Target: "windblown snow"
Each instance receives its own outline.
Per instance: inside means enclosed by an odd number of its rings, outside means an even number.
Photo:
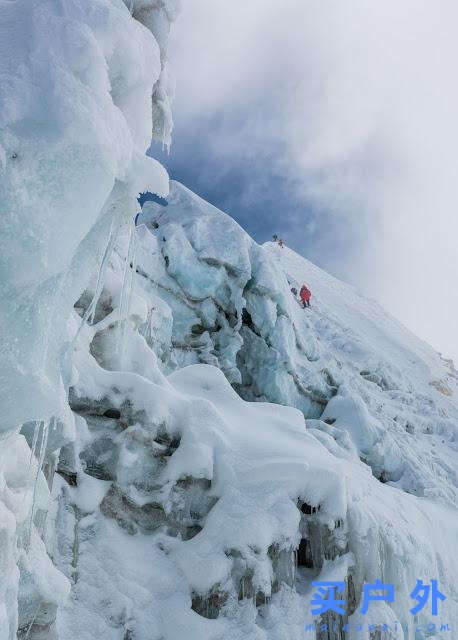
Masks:
[[[178,8],[172,0],[93,0],[17,0],[0,5],[0,21],[6,37],[0,38],[2,256],[1,305],[0,592],[0,640],[289,640],[358,638],[368,640],[451,638],[458,627],[458,509],[458,374],[452,364],[419,340],[375,303],[290,250],[271,243],[259,246],[228,216],[169,178],[159,163],[145,156],[152,135],[169,145],[172,122],[165,42]],[[315,580],[344,580],[345,615],[309,613]],[[410,594],[418,580],[437,580],[445,599],[436,620],[427,607],[412,617]],[[363,585],[379,579],[396,587],[395,602],[373,601],[367,614],[361,613]],[[290,291],[306,282],[313,294],[311,308],[303,309]],[[145,203],[134,227],[135,196],[146,189],[164,198]]]

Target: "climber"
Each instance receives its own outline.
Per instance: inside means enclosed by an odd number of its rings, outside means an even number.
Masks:
[[[278,236],[277,234],[273,234],[272,238],[273,242],[277,243],[278,241]]]
[[[296,287],[292,287],[291,290],[291,294],[292,292],[293,296],[297,296],[297,291]]]
[[[283,248],[284,246],[284,244],[282,239],[280,238],[279,237],[278,244],[280,248]]]
[[[300,291],[300,297],[303,307],[303,308],[310,307],[310,303],[311,293],[307,286],[303,284]]]

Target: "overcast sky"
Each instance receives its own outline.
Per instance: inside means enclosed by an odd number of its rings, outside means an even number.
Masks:
[[[458,57],[458,4],[453,0],[230,0],[183,0],[182,12],[172,31],[169,54],[176,86],[174,143],[166,163],[172,176],[236,218],[260,243],[277,231],[288,244],[319,265],[376,298],[410,328],[444,354],[458,360],[457,324],[458,304],[457,214],[458,204],[458,95],[456,66]]]

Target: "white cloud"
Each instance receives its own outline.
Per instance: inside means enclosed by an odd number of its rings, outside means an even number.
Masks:
[[[359,255],[341,255],[342,272],[353,273],[353,279],[392,310],[405,323],[439,349],[458,358],[455,317],[458,313],[458,260],[456,256],[458,192],[456,152],[458,148],[458,91],[455,78],[458,43],[456,32],[458,5],[451,0],[386,0],[379,2],[356,0],[184,0],[182,14],[174,29],[170,51],[177,84],[177,116],[183,126],[198,127],[200,120],[216,115],[223,121],[212,143],[221,153],[269,160],[306,200],[316,200],[356,229],[362,225],[367,237]]]

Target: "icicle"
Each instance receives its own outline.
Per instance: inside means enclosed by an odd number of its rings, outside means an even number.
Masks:
[[[90,307],[90,311],[88,315],[88,323],[93,324],[96,308],[100,298],[103,288],[106,268],[115,244],[120,226],[117,216],[114,216],[112,220],[108,241],[101,262],[98,273],[94,296],[89,306]]]
[[[40,424],[38,421],[35,423],[33,441],[31,450],[30,454],[29,465],[29,470],[30,470],[33,457],[35,456],[36,447],[38,439],[38,436]]]
[[[43,520],[40,525],[40,534],[42,539],[45,540],[46,529],[47,519],[51,504],[52,495],[53,481],[58,462],[58,455],[53,455],[49,473],[50,481],[48,500],[46,510],[43,517]]]
[[[131,221],[129,237],[129,242],[124,271],[121,293],[118,312],[118,329],[117,350],[120,360],[121,367],[122,367],[125,353],[127,326],[127,321],[130,309],[133,292],[136,267],[135,261],[136,257],[136,231],[133,223]]]
[[[35,423],[33,437],[32,445],[30,450],[30,454],[27,475],[26,489],[23,496],[22,502],[23,506],[29,494],[29,490],[32,485],[32,462],[36,454],[36,450],[38,438],[39,433],[41,424],[38,420]]]
[[[136,251],[136,242],[137,236],[135,227],[132,227],[132,234],[131,236],[132,240],[132,244],[131,259],[128,264],[131,264],[131,275],[128,295],[127,308],[127,314],[130,312],[132,301],[135,280],[136,266],[137,268],[136,262],[137,258]]]
[[[96,285],[94,295],[82,318],[80,325],[71,344],[72,349],[77,340],[84,325],[88,322],[93,324],[96,308],[102,292],[105,278],[106,269],[119,233],[120,225],[121,227],[120,213],[117,215],[113,215],[108,238],[104,253],[98,270]]]
[[[113,216],[110,228],[110,231],[106,247],[99,267],[96,285],[94,295],[88,308],[83,317],[83,323],[87,321],[91,323],[93,322],[96,309],[103,287],[106,269],[114,247],[118,234],[120,226],[119,216]]]
[[[298,559],[298,553],[297,549],[293,549],[292,552],[292,583],[291,585],[293,588],[296,582],[297,573]]]
[[[30,475],[32,463],[33,458],[35,457],[38,438],[40,427],[40,423],[41,422],[37,421],[35,423],[33,437],[32,445],[31,447],[29,460],[28,471],[29,475]]]
[[[39,476],[43,465],[46,449],[48,437],[49,423],[43,421],[41,424],[41,437],[39,455],[37,463],[37,468],[35,476],[32,498],[32,502],[30,514],[28,531],[25,548],[28,551],[30,547],[36,504],[36,498]]]

